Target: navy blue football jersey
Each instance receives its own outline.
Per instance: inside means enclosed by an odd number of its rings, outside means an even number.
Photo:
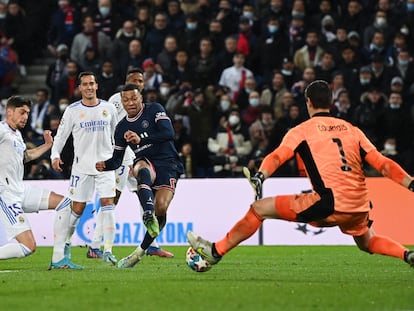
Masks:
[[[117,124],[114,135],[115,143],[113,157],[106,161],[106,170],[110,170],[115,169],[121,165],[126,146],[130,146],[134,152],[137,159],[146,158],[156,165],[163,166],[174,164],[181,172],[183,168],[176,149],[174,145],[174,141],[175,133],[170,119],[167,115],[163,106],[157,103],[147,104],[143,103],[143,109],[133,118],[125,117]],[[125,140],[124,135],[129,130],[138,134],[141,140],[139,145],[134,144]]]

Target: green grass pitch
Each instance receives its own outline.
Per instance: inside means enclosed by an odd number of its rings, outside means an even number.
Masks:
[[[51,247],[40,247],[34,255],[24,259],[0,261],[0,311],[70,310],[74,311],[89,310],[123,311],[128,310],[281,310],[286,311],[365,310],[414,310],[414,270],[400,260],[383,256],[366,254],[351,246],[241,246],[233,250],[217,265],[207,272],[197,273],[189,269],[185,262],[186,247],[165,247],[175,253],[175,258],[170,259],[147,256],[132,269],[118,269],[99,260],[86,258],[86,248],[74,247],[72,251],[73,262],[86,266],[83,271],[47,270],[51,255]],[[118,258],[125,257],[134,247],[114,247],[114,253]]]

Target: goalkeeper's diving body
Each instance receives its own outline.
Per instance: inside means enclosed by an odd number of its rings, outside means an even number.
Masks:
[[[133,169],[133,174],[137,181],[138,196],[143,210],[143,221],[147,231],[141,244],[128,256],[118,262],[118,268],[130,268],[136,265],[142,258],[148,248],[166,224],[167,210],[173,198],[177,181],[184,169],[174,146],[174,130],[170,119],[161,105],[157,103],[147,104],[142,102],[142,97],[136,84],[127,84],[120,93],[123,106],[128,114],[117,125],[114,136],[115,144],[112,158],[96,163],[96,170],[105,171],[117,169],[121,165],[127,146],[131,147],[135,154]]]
[[[304,164],[314,192],[289,195],[281,195],[256,200],[243,218],[239,220],[221,240],[212,243],[189,231],[187,237],[190,244],[200,255],[212,264],[217,264],[225,254],[255,233],[265,219],[278,219],[306,223],[318,227],[327,227],[338,226],[343,233],[352,236],[360,250],[373,254],[378,254],[400,258],[414,268],[414,252],[388,237],[376,234],[371,226],[372,222],[369,218],[370,202],[362,166],[363,160],[385,176],[414,192],[414,179],[392,160],[382,155],[360,130],[344,120],[329,116],[332,99],[332,93],[326,81],[317,80],[311,83],[305,91],[307,109],[311,118],[290,130],[284,137],[279,147],[265,157],[257,173],[249,179],[256,193],[256,197],[261,197],[262,183],[284,163],[298,153]]]

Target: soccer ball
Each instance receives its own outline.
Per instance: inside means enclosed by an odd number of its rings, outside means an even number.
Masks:
[[[205,272],[211,269],[212,265],[209,262],[202,258],[202,256],[197,253],[192,247],[189,247],[186,253],[186,261],[189,268],[196,272]]]

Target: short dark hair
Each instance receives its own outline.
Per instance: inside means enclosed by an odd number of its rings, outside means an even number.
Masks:
[[[126,80],[129,76],[129,75],[137,73],[139,73],[143,75],[144,73],[142,69],[137,67],[133,67],[135,68],[132,68],[128,70],[126,76]]]
[[[127,84],[122,88],[121,93],[127,91],[137,90],[139,93],[139,89],[138,86],[137,86],[134,84]]]
[[[84,76],[92,76],[90,75],[94,76],[95,80],[96,83],[97,81],[97,77],[95,73],[91,71],[82,71],[84,72],[80,72],[77,79],[78,84],[80,84],[81,80]]]
[[[306,87],[305,92],[305,99],[309,98],[311,101],[314,108],[330,108],[332,103],[332,92],[327,82],[323,80],[315,80]]]
[[[28,99],[24,97],[15,95],[16,96],[12,96],[7,99],[6,108],[17,108],[25,106],[28,106],[30,109],[32,105],[32,102]]]

